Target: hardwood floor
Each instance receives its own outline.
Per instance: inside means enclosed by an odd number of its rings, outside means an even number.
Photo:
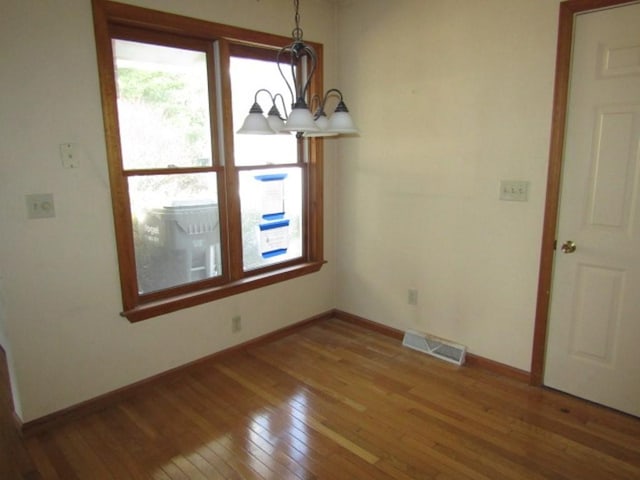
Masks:
[[[3,479],[210,479],[450,479],[640,479],[640,420],[544,389],[540,389],[472,367],[458,367],[402,347],[399,341],[335,318],[317,323],[271,343],[259,345],[207,362],[162,385],[157,385],[103,410],[24,440],[30,458],[2,454],[0,461],[20,462],[20,468],[0,470]],[[14,437],[8,444],[14,452],[23,448]],[[2,430],[8,426],[3,416]]]
[[[19,434],[15,427],[12,415],[13,410],[9,386],[8,374],[6,366],[6,360],[4,351],[0,347],[0,479],[5,480],[11,480],[15,479],[26,480],[35,480],[41,478],[38,474],[22,442]]]

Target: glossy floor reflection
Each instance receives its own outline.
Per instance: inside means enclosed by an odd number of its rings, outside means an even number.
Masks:
[[[471,367],[457,367],[401,346],[399,341],[339,320],[328,319],[284,338],[208,362],[165,384],[157,386],[105,410],[28,439],[26,444],[39,478],[68,480],[79,479],[311,479],[626,479],[640,479],[640,421],[560,394],[533,387]]]

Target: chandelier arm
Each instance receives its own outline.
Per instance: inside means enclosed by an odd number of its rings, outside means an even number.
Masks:
[[[314,120],[323,113],[324,109],[323,110],[324,103],[322,99],[317,93],[310,97],[309,106],[310,111],[314,114]],[[314,107],[315,104],[315,109]]]
[[[295,50],[298,44],[294,43],[291,47],[291,57],[290,64],[291,76],[293,79],[294,88],[295,92],[293,99],[292,108],[297,105],[300,98],[300,71],[296,68],[297,54],[297,50]]]
[[[303,31],[300,25],[299,0],[294,0],[295,18],[295,27],[292,31],[292,43],[289,45],[280,49],[277,54],[276,61],[280,73],[288,88],[292,98],[292,108],[306,108],[306,98],[308,94],[312,78],[317,68],[317,55],[314,49],[303,42]],[[284,73],[282,63],[282,58],[285,53],[290,55],[289,63],[291,70],[292,86]],[[303,84],[301,74],[302,67],[301,61],[305,56],[310,58],[311,66],[307,65],[307,74]]]
[[[340,101],[343,101],[343,95],[341,91],[339,89],[335,88],[331,88],[325,93],[323,105],[326,101],[328,97],[331,93],[337,93],[340,98]]]
[[[284,72],[282,67],[281,56],[285,53],[291,50],[291,45],[281,48],[276,55],[276,63],[279,71],[290,93],[292,100],[292,107],[295,103],[296,98],[295,95],[298,91],[294,92]],[[294,77],[294,87],[295,85],[295,74]]]
[[[276,93],[273,97],[273,104],[277,109],[276,100],[279,98],[282,104],[284,118],[287,119],[288,117],[286,105],[283,95],[279,93]]]
[[[288,51],[291,56],[290,65],[292,79],[293,77],[294,88],[292,89],[287,79],[282,70],[281,63],[278,63],[278,67],[282,76],[286,83],[292,96],[293,101],[292,106],[302,107],[306,107],[306,99],[311,83],[312,78],[317,68],[317,55],[314,49],[310,46],[302,42],[295,42],[279,51]],[[300,62],[304,57],[308,57],[310,61],[309,69],[303,85],[301,78],[301,67]],[[277,60],[280,56],[279,53]]]
[[[272,101],[272,103],[275,103],[274,96],[268,89],[264,88],[261,88],[257,90],[254,96],[254,103],[257,103],[258,99],[258,94],[262,92],[266,92],[270,97]]]
[[[310,46],[304,44],[304,49],[307,54],[311,59],[311,67],[308,73],[304,86],[302,90],[302,98],[306,98],[311,82],[313,76],[317,68],[317,55],[314,49]]]
[[[339,95],[339,103],[343,101],[343,96],[341,91],[335,88],[331,88],[325,92],[324,96],[322,100],[320,108],[322,112],[326,114],[326,104],[328,100],[329,97],[333,94],[337,94],[338,97]]]

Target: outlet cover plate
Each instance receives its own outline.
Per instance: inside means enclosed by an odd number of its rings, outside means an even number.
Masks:
[[[55,217],[55,208],[53,194],[49,193],[43,194],[29,194],[25,195],[27,210],[27,218],[32,219],[51,218]]]

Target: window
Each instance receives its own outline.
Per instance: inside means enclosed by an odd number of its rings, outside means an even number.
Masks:
[[[133,322],[318,271],[322,264],[322,144],[320,139],[300,139],[294,135],[244,136],[235,134],[260,87],[282,92],[284,84],[274,60],[279,47],[289,43],[290,39],[101,0],[94,0],[94,21],[123,302],[123,314]],[[321,45],[315,45],[319,54],[319,66],[311,91],[321,91]]]

